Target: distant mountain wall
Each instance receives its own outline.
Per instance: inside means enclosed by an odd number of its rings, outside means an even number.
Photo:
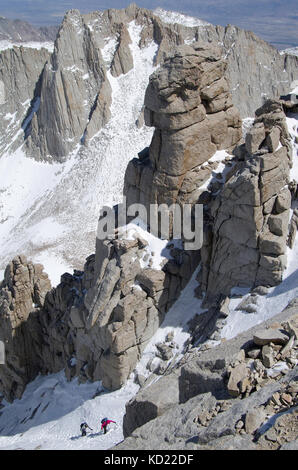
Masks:
[[[0,41],[7,40],[16,42],[37,41],[54,41],[56,37],[58,30],[58,26],[48,26],[36,28],[28,22],[16,19],[17,20],[11,20],[7,18],[0,17]]]
[[[32,126],[26,130],[28,154],[38,159],[52,158],[62,161],[78,143],[87,144],[88,140],[106,124],[110,117],[111,91],[107,73],[117,76],[127,73],[138,65],[133,63],[130,46],[131,40],[128,30],[129,25],[133,21],[140,32],[140,46],[144,47],[153,41],[159,46],[154,63],[159,63],[179,45],[200,41],[219,46],[223,57],[227,62],[227,79],[233,102],[238,109],[242,118],[254,115],[254,110],[262,105],[266,99],[275,98],[288,93],[291,81],[297,79],[298,58],[291,54],[281,54],[274,48],[251,32],[230,25],[226,27],[203,24],[191,27],[181,24],[164,22],[149,10],[130,5],[126,10],[109,10],[82,15],[77,9],[68,12],[61,25],[57,36],[53,53],[45,68],[41,81],[33,97],[38,106],[32,107]],[[25,80],[31,80],[33,89],[36,84],[36,75],[28,72]],[[30,33],[25,27],[23,37],[29,37]],[[11,74],[9,64],[3,73]]]
[[[12,152],[23,143],[26,129],[32,115],[32,111],[36,102],[35,96],[40,95],[40,79],[45,64],[50,57],[50,52],[44,48],[39,49],[19,47],[15,47],[6,49],[0,52],[0,87],[1,91],[0,122],[0,155],[6,152]]]

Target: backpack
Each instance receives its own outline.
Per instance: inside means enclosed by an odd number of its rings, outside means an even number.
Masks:
[[[108,419],[107,418],[103,418],[101,421],[101,424],[105,423]]]

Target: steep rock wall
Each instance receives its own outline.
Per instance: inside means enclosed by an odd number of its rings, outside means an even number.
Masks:
[[[51,287],[48,277],[43,271],[43,266],[29,263],[24,256],[18,256],[6,267],[4,279],[0,285],[0,338],[5,344],[5,364],[0,366],[0,390],[8,400],[21,397],[25,387],[29,381],[33,380],[40,371],[43,363],[41,351],[43,342],[42,330],[39,320],[40,310],[44,302],[46,293]]]
[[[66,15],[57,36],[53,53],[50,62],[46,65],[42,79],[40,97],[40,105],[32,120],[30,135],[27,140],[28,147],[31,154],[38,158],[53,156],[59,160],[66,156],[78,142],[84,142],[86,137],[90,137],[106,123],[110,116],[109,106],[111,101],[111,91],[109,83],[106,79],[106,73],[102,57],[92,38],[92,33],[85,23],[78,11],[73,10]],[[94,127],[94,118],[97,122]]]
[[[39,50],[31,48],[26,48],[22,46],[4,50],[0,52],[0,135],[0,155],[6,151],[14,151],[23,141],[25,132],[30,114],[33,106],[35,95],[38,91],[40,86],[40,78],[45,64],[50,57],[50,52],[43,48]]]
[[[246,136],[245,144],[236,150],[239,160],[226,182],[223,189],[212,205],[211,212],[213,218],[211,238],[207,238],[202,257],[205,261],[200,276],[201,286],[207,290],[206,301],[218,298],[222,295],[229,295],[231,288],[235,286],[251,287],[260,285],[273,286],[281,282],[286,263],[286,247],[291,201],[291,193],[288,187],[289,182],[289,172],[292,162],[290,139],[281,102],[270,100],[256,111],[256,118],[253,126]]]

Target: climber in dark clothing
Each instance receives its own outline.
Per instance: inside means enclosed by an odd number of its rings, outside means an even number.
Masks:
[[[105,431],[104,432],[105,435],[107,431],[107,428],[108,424],[113,423],[117,424],[116,423],[116,422],[112,420],[110,420],[106,418],[105,418],[101,420],[101,430]]]
[[[86,422],[82,422],[84,423],[81,423],[80,427],[82,435],[82,436],[86,436],[87,432],[87,428],[91,430],[93,429],[91,428],[90,428]]]

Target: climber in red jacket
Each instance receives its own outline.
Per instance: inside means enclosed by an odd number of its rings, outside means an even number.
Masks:
[[[105,431],[104,432],[105,435],[107,431],[107,428],[108,424],[113,423],[117,424],[116,423],[116,422],[112,420],[107,419],[109,418],[105,418],[101,420],[101,430]]]

